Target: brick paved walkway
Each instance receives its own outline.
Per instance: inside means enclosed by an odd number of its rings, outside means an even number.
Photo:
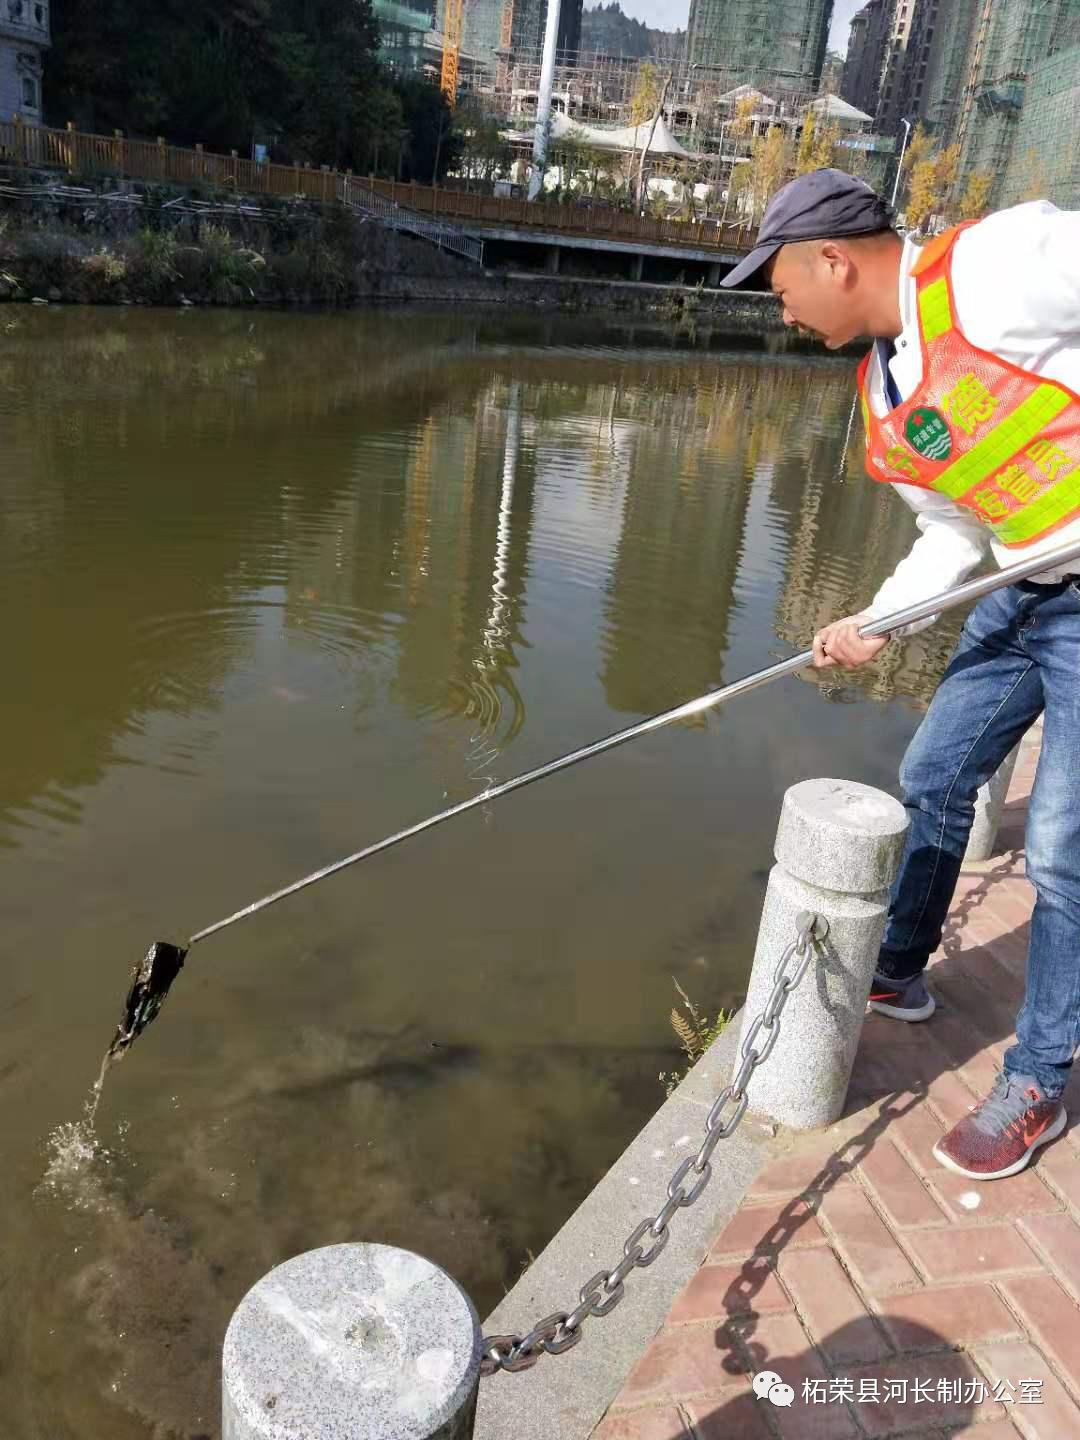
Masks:
[[[931,1156],[932,1144],[988,1089],[1008,1044],[1021,994],[1032,893],[1024,876],[1022,834],[1039,742],[1033,735],[1017,765],[995,859],[965,870],[930,981],[940,1007],[930,1022],[909,1026],[877,1016],[867,1017],[845,1116],[828,1130],[790,1138],[790,1147],[763,1169],[595,1432],[592,1440],[839,1440],[869,1437],[1080,1440],[1080,1074],[1070,1089],[1070,1129],[1016,1177],[979,1185],[945,1171]],[[749,1376],[768,1368],[796,1391],[788,1409],[754,1397]],[[816,1382],[815,1399],[804,1398],[804,1381]]]

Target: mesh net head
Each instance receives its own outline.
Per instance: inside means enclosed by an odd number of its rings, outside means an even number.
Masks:
[[[164,942],[155,942],[133,972],[131,985],[125,1001],[123,1017],[107,1053],[107,1060],[112,1061],[122,1057],[134,1041],[156,1017],[172,984],[183,965],[188,950]]]

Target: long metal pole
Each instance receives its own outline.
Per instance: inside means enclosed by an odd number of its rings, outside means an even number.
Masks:
[[[803,668],[812,662],[813,650],[807,650],[711,692],[617,732],[513,778],[373,844],[259,900],[190,937],[190,945],[317,882],[462,813],[627,742],[681,720],[692,718],[736,697]],[[886,635],[915,622],[978,599],[1015,581],[1080,559],[1080,540],[1034,559],[1028,559],[976,579],[862,627],[859,632],[865,639]]]
[[[912,127],[911,122],[902,117],[901,122],[905,127],[905,134],[899,159],[890,203],[890,207],[895,210],[896,201],[902,170],[904,158]]]
[[[561,0],[548,0],[547,17],[543,49],[533,148],[533,171],[529,181],[528,200],[535,200],[544,185],[553,80],[561,6]]]

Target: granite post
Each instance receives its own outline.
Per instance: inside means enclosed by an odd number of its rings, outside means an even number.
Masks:
[[[984,786],[980,787],[975,800],[975,815],[965,855],[965,861],[983,861],[989,859],[995,852],[996,839],[1008,791],[1019,753],[1019,743],[1009,754],[995,773]]]
[[[374,1244],[341,1244],[306,1252],[277,1266],[247,1293],[231,1319],[224,1342],[222,1440],[471,1440],[483,1343],[476,1313],[466,1293],[438,1266],[405,1250]]]
[[[752,1023],[765,1009],[785,947],[795,940],[797,915],[810,911],[825,918],[829,928],[800,984],[788,995],[774,1051],[755,1072],[747,1088],[750,1107],[796,1129],[810,1129],[831,1123],[842,1113],[887,912],[889,889],[899,866],[908,822],[903,806],[893,797],[861,783],[823,778],[799,783],[786,791],[775,846],[776,864],[770,873],[746,1003],[740,1049]],[[754,1043],[763,1050],[769,1033],[763,1027]]]

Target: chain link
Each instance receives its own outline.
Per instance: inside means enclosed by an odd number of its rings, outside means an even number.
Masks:
[[[706,1123],[704,1139],[696,1155],[684,1157],[668,1183],[666,1202],[655,1216],[645,1218],[635,1227],[623,1246],[623,1257],[611,1271],[599,1270],[579,1291],[579,1303],[572,1311],[555,1313],[538,1322],[527,1335],[493,1335],[484,1338],[481,1374],[516,1373],[533,1367],[543,1354],[561,1355],[582,1340],[584,1323],[589,1317],[604,1318],[625,1296],[625,1281],[634,1269],[650,1267],[659,1256],[670,1238],[669,1224],[679,1209],[695,1204],[712,1178],[711,1157],[717,1145],[736,1130],[748,1107],[747,1087],[755,1069],[771,1055],[779,1034],[779,1020],[789,995],[803,979],[818,946],[828,933],[828,922],[821,916],[801,911],[796,920],[796,938],[786,946],[774,973],[774,985],[761,1015],[755,1019],[743,1040],[739,1070],[712,1105]],[[763,1032],[766,1038],[760,1050],[754,1043]],[[799,957],[790,975],[787,968],[793,957]]]

